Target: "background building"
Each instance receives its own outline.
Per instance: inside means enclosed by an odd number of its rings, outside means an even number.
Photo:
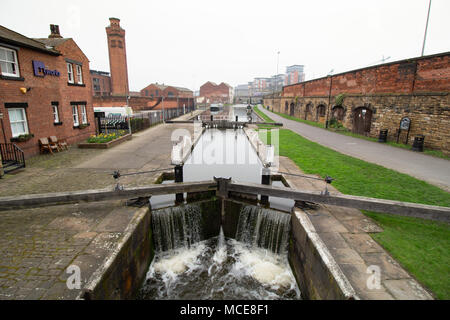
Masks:
[[[110,68],[110,73],[102,71],[91,70],[90,74],[92,81],[93,97],[93,103],[94,107],[120,107],[128,105],[135,111],[163,109],[179,109],[188,112],[194,108],[194,100],[192,91],[186,88],[156,84],[151,84],[138,92],[129,91],[126,49],[125,35],[125,31],[120,25],[120,19],[116,18],[110,18],[110,25],[106,27]]]
[[[200,87],[200,97],[207,103],[232,103],[233,101],[234,89],[229,85],[223,82],[218,85],[213,82],[209,81]]]
[[[305,79],[304,69],[304,65],[294,65],[286,67],[286,73],[285,78],[284,85],[288,85],[295,84],[301,82],[303,82]]]
[[[96,96],[107,96],[111,95],[112,90],[111,85],[111,79],[110,74],[111,73],[102,71],[90,70],[90,74],[92,81],[92,85],[93,95]]]
[[[39,153],[39,139],[51,136],[56,136],[60,139],[65,139],[71,144],[85,139],[95,132],[95,126],[93,122],[92,91],[91,79],[89,75],[89,60],[74,41],[70,38],[63,38],[60,34],[58,25],[50,25],[51,33],[48,38],[32,39],[4,27],[0,27],[0,144],[14,143],[24,151],[26,157]]]
[[[193,91],[186,88],[167,85],[155,83],[156,84],[151,84],[140,91],[140,96],[155,98],[161,97],[168,98],[178,97],[181,98],[193,98]]]

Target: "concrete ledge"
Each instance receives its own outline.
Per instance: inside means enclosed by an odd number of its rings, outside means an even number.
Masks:
[[[324,243],[321,239],[305,212],[299,209],[293,208],[291,221],[292,225],[291,232],[291,242],[289,248],[289,261],[300,288],[301,293],[305,299],[332,300],[347,300],[359,299],[354,289],[336,262]]]
[[[83,148],[102,149],[106,149],[112,147],[121,143],[125,141],[133,139],[132,138],[132,134],[127,134],[117,139],[104,143],[80,143],[78,144],[78,148]]]
[[[122,238],[114,250],[95,272],[92,275],[80,294],[79,299],[93,300],[114,299],[112,300],[125,299],[132,299],[136,293],[145,277],[149,265],[153,257],[153,245],[151,231],[151,214],[149,208],[142,208],[137,210],[134,217],[125,230]]]

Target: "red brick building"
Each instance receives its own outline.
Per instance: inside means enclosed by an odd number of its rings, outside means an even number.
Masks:
[[[213,82],[209,81],[200,87],[199,97],[202,97],[208,103],[231,103],[233,99],[233,88],[229,85],[223,82],[218,85]]]
[[[13,142],[23,150],[26,157],[39,153],[39,138],[53,136],[67,140],[69,144],[86,139],[89,135],[94,133],[91,82],[89,74],[89,60],[72,38],[61,38],[58,25],[51,25],[51,33],[48,38],[32,39],[1,26],[0,28],[0,143],[5,144]]]
[[[126,106],[128,97],[128,105],[135,111],[145,110],[174,109],[182,110],[187,112],[193,110],[194,104],[193,92],[186,88],[157,84],[151,84],[139,92],[133,92],[129,91],[125,38],[125,30],[120,27],[120,20],[116,18],[110,18],[110,25],[106,28],[110,67],[110,73],[101,71],[91,70],[90,74],[92,82],[94,95],[93,100],[94,107],[119,107]]]
[[[90,74],[92,82],[92,91],[94,96],[107,96],[111,95],[112,90],[111,85],[111,78],[109,72],[100,71],[94,70],[90,70]]]
[[[193,92],[186,88],[167,85],[161,84],[155,83],[157,84],[151,84],[140,91],[140,95],[142,96],[154,98],[162,97],[167,98],[173,97],[186,98],[193,98]]]

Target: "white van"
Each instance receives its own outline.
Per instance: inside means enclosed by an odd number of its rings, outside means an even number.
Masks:
[[[127,116],[127,108],[126,106],[123,106],[119,107],[94,107],[94,112],[103,112],[105,113],[105,117],[112,116]],[[130,108],[131,114],[129,115],[133,115],[133,112],[131,106]]]

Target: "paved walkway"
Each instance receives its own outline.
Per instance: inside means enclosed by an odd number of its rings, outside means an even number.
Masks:
[[[325,205],[321,205],[314,209],[303,209],[314,227],[314,231],[322,240],[360,298],[372,300],[424,300],[433,299],[432,295],[425,289],[406,271],[400,265],[394,258],[372,239],[369,234],[383,231],[375,222],[356,209]],[[317,191],[322,191],[324,187],[324,182],[295,176],[285,175],[287,181],[292,188]],[[280,157],[280,169],[284,172],[296,174],[304,174],[290,158]],[[369,266],[375,266],[380,269],[380,288],[369,288],[366,283],[372,274],[367,271]],[[331,193],[339,194],[338,190],[331,185],[327,185]]]
[[[125,230],[129,223],[139,215],[139,209],[132,207],[125,207],[123,201],[106,201],[104,202],[71,204],[49,207],[4,211],[0,213],[0,299],[75,299],[81,292],[77,289],[68,289],[66,282],[69,275],[66,271],[71,264],[80,267],[82,289],[93,273],[114,251],[125,236]],[[119,168],[124,172],[170,167],[170,153],[172,146],[170,139],[173,130],[183,128],[193,132],[193,126],[189,124],[161,124],[133,135],[133,139],[111,149],[106,150],[82,149],[72,146],[69,150],[53,155],[43,155],[27,160],[27,168],[5,176],[0,182],[0,192],[1,196],[35,193],[55,192],[102,188],[112,188],[115,182],[111,175],[112,171]],[[119,180],[126,186],[132,186],[153,183],[162,172],[124,177]]]
[[[389,168],[415,177],[428,182],[450,192],[450,161],[415,152],[394,147],[388,145],[347,136],[335,133],[324,129],[311,126],[297,121],[289,120],[260,107],[263,112],[275,121],[283,123],[284,127],[293,131],[310,140],[337,151],[341,153]]]

